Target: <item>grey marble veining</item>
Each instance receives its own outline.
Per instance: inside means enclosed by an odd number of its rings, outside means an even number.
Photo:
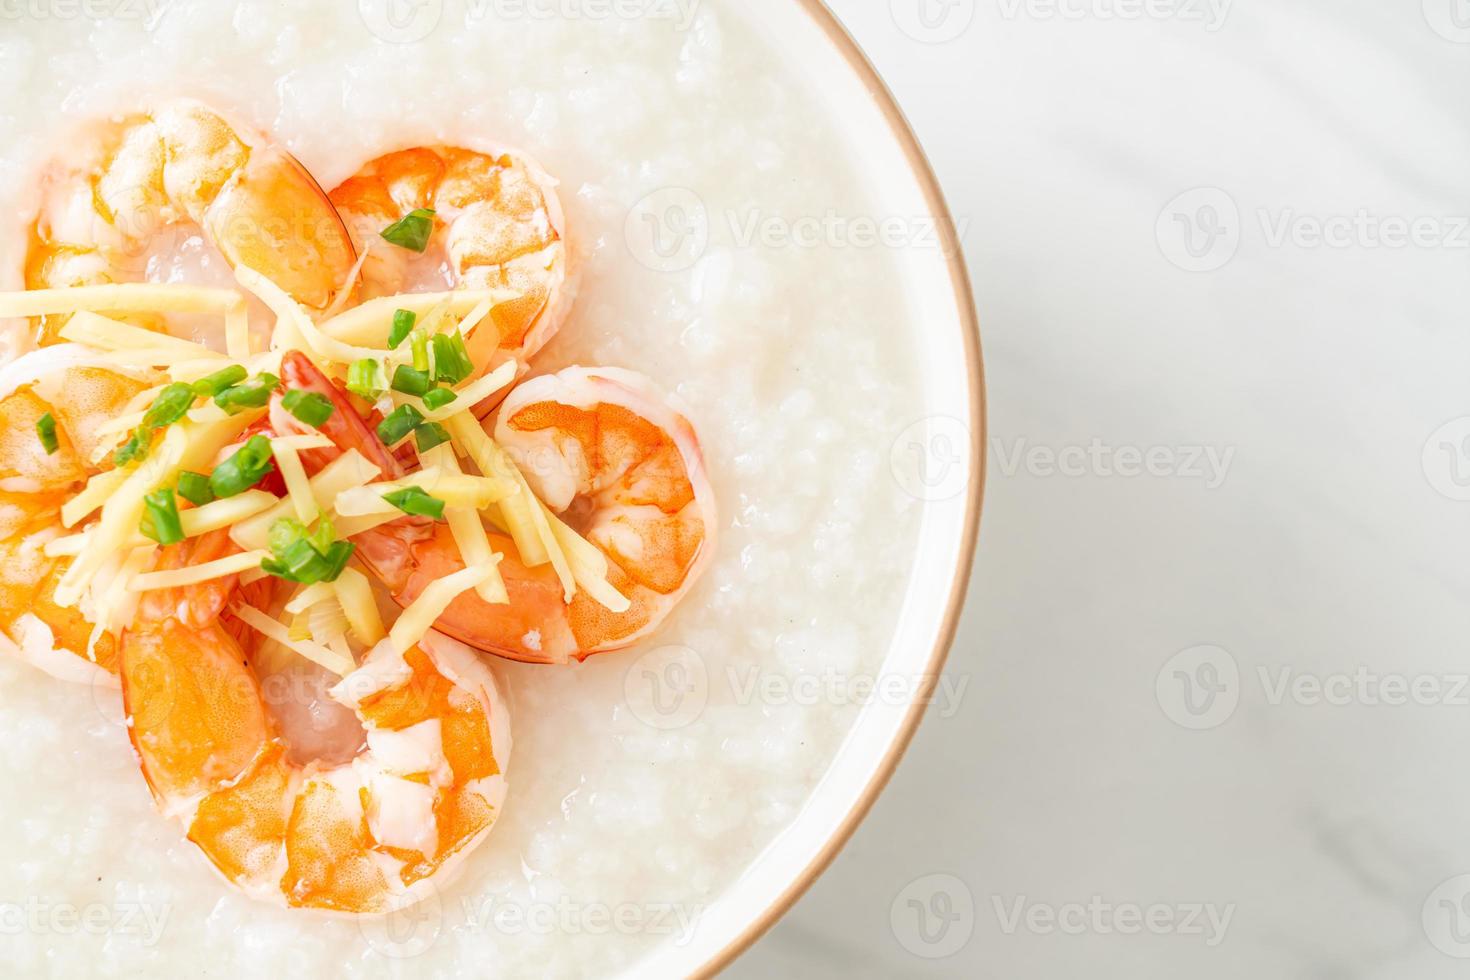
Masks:
[[[730,977],[1299,978],[1346,980],[1464,977],[1470,958],[1470,554],[1470,5],[1461,0],[835,0],[833,5],[887,78],[924,141],[960,221],[978,296],[989,376],[990,478],[976,576],[950,671],[971,681],[955,711],[930,716],[886,795],[830,872],[768,937],[729,971]]]

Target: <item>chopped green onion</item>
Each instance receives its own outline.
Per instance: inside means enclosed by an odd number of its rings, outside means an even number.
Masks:
[[[36,422],[36,428],[40,442],[48,455],[55,454],[59,449],[59,440],[57,434],[57,425],[53,416],[48,411]]]
[[[389,349],[396,349],[411,334],[417,320],[417,314],[408,310],[399,309],[395,311],[389,337]]]
[[[382,368],[378,361],[370,358],[354,362],[348,369],[347,387],[349,391],[371,401],[377,400],[383,394],[384,388]]]
[[[291,518],[281,518],[272,523],[268,538],[269,548],[273,553],[280,554],[298,541],[306,538],[308,533],[304,525],[298,520]]]
[[[284,395],[282,402],[284,408],[299,420],[312,427],[320,429],[333,415],[335,408],[329,399],[318,393],[299,390],[291,390]]]
[[[305,584],[336,581],[355,551],[355,546],[349,542],[333,540],[333,528],[329,520],[323,519],[315,531],[308,534],[301,522],[284,517],[273,524],[269,536],[270,547],[274,557],[263,560],[261,568],[270,575],[290,581]]]
[[[180,421],[192,406],[197,396],[193,387],[187,384],[175,383],[169,385],[159,394],[145,414],[141,426],[147,429],[159,429]]]
[[[416,330],[413,334],[411,339],[412,351],[412,361],[414,369],[426,373],[430,371],[429,344],[429,336],[422,330]]]
[[[393,244],[422,254],[426,249],[434,227],[434,211],[430,209],[416,209],[381,232],[381,237]]]
[[[309,538],[317,549],[325,555],[336,539],[335,528],[330,518],[324,516],[319,520],[316,530],[310,534]]]
[[[153,431],[141,428],[135,429],[127,441],[117,449],[114,455],[114,466],[123,467],[136,460],[145,459],[151,447]]]
[[[216,499],[214,492],[211,487],[209,476],[190,471],[184,471],[179,474],[177,482],[177,488],[178,494],[197,506],[202,506]]]
[[[275,469],[270,440],[263,435],[254,435],[238,451],[217,466],[210,476],[210,485],[217,498],[233,497],[252,487]]]
[[[385,445],[392,446],[399,442],[416,429],[424,420],[423,414],[410,405],[402,405],[389,414],[378,426],[376,431],[379,438]]]
[[[432,411],[436,411],[457,400],[458,396],[454,391],[443,387],[437,387],[424,394],[423,399],[426,406]]]
[[[392,390],[407,394],[421,397],[429,391],[433,383],[427,371],[417,370],[407,365],[400,365],[396,370],[391,385]]]
[[[162,545],[171,545],[185,540],[173,489],[163,488],[147,494],[144,499],[145,512],[140,524],[140,533]]]
[[[415,431],[417,449],[422,453],[449,441],[450,437],[446,429],[438,423],[428,422],[419,426]]]
[[[383,499],[391,505],[407,514],[441,520],[444,514],[445,502],[432,496],[417,485],[384,494]]]
[[[322,581],[329,582],[335,582],[346,568],[348,562],[355,552],[356,545],[347,541],[337,541],[324,554],[328,567]]]
[[[456,329],[453,334],[436,334],[432,339],[435,360],[434,365],[436,380],[456,385],[470,376],[473,372],[474,368],[461,333]]]
[[[248,374],[246,369],[238,365],[234,365],[207,376],[194,382],[192,388],[198,396],[212,398],[226,389],[238,384],[247,378]]]
[[[274,375],[263,372],[252,381],[225,389],[214,396],[214,402],[228,414],[233,415],[249,409],[264,407],[280,383],[279,379]]]

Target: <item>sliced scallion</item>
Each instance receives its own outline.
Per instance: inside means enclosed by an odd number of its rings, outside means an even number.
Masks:
[[[330,419],[336,409],[331,401],[319,393],[300,390],[291,390],[283,396],[282,405],[290,413],[305,424],[318,429]]]
[[[162,545],[172,545],[184,540],[184,535],[173,489],[163,488],[146,495],[144,499],[145,510],[139,529],[144,536]]]
[[[418,486],[413,486],[384,494],[382,499],[406,514],[442,520],[446,502],[432,496]]]
[[[36,423],[37,434],[43,447],[48,455],[55,454],[59,449],[59,441],[57,433],[57,425],[53,416],[48,411]]]
[[[217,498],[225,498],[237,495],[252,487],[275,469],[270,440],[262,435],[254,435],[231,456],[217,466],[210,476],[210,486]]]
[[[426,249],[434,228],[434,211],[430,209],[416,209],[381,232],[381,237],[395,245],[422,254]]]

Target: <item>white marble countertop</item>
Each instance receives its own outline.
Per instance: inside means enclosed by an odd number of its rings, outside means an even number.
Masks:
[[[971,681],[959,704],[931,714],[887,793],[828,875],[729,976],[1071,978],[1462,978],[1470,963],[1470,713],[1470,328],[1470,3],[1445,0],[838,0],[832,3],[888,79],[924,141],[960,221],[977,291],[989,377],[991,468],[976,576],[950,671]]]

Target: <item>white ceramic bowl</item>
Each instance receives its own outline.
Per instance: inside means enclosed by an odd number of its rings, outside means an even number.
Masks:
[[[709,976],[719,971],[775,923],[837,855],[886,784],[917,727],[955,633],[978,529],[983,482],[984,439],[983,372],[973,298],[953,224],[931,168],[892,96],[850,36],[819,0],[750,0],[748,16],[823,97],[832,123],[862,162],[862,176],[883,214],[932,217],[939,232],[939,247],[905,249],[896,257],[909,303],[908,333],[919,361],[925,401],[911,412],[924,437],[947,439],[959,465],[969,467],[956,489],[924,504],[915,568],[881,675],[923,679],[912,701],[901,704],[875,702],[864,708],[827,773],[794,823],[703,914],[693,941],[683,947],[665,946],[634,965],[628,976]]]

